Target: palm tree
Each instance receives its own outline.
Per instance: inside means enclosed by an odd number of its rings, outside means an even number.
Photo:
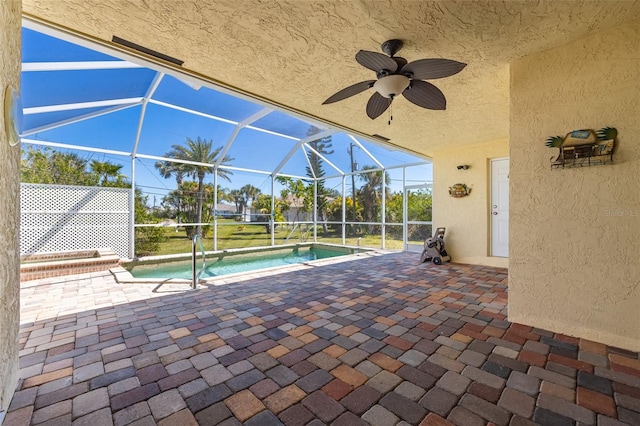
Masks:
[[[176,163],[168,161],[159,161],[155,163],[155,167],[163,178],[167,179],[175,176],[177,187],[177,209],[176,216],[179,224],[180,222],[182,207],[182,200],[181,187],[186,173],[185,164],[181,163]]]
[[[241,191],[237,189],[234,189],[229,191],[229,195],[230,199],[234,202],[237,214],[241,214],[244,208],[244,198]]]
[[[186,165],[181,163],[176,163],[168,161],[159,161],[155,163],[155,167],[163,178],[167,179],[171,177],[175,177],[177,185],[179,186],[182,184],[184,177],[187,172],[185,168]]]
[[[171,150],[164,156],[180,160],[198,163],[201,165],[188,164],[182,163],[180,167],[184,172],[185,175],[189,175],[197,178],[198,183],[197,202],[197,222],[196,233],[202,236],[202,225],[203,183],[206,175],[214,172],[213,166],[218,160],[222,147],[213,148],[213,141],[202,139],[198,136],[195,141],[187,137],[184,145],[173,144]],[[216,172],[219,177],[229,181],[232,174],[230,171],[218,168]],[[219,164],[228,165],[233,159],[226,155]]]
[[[239,189],[244,199],[244,204],[248,206],[249,205],[256,199],[261,192],[262,191],[258,188],[250,184],[248,184]]]
[[[217,191],[217,198],[218,202],[223,201],[233,201],[230,195],[230,190],[227,188],[222,187],[218,184]]]
[[[378,205],[378,201],[381,197],[382,189],[384,184],[387,194],[390,181],[389,174],[380,170],[374,170],[375,166],[363,166],[362,171],[364,172],[359,175],[360,180],[364,181],[364,185],[361,187],[360,192],[363,204],[364,216],[365,221],[370,222],[375,221],[375,210]]]
[[[109,161],[101,161],[93,160],[90,164],[91,171],[98,177],[98,182],[99,186],[118,186],[123,183],[126,177],[119,172],[123,166],[121,165],[115,164]],[[109,180],[113,178],[115,180]]]

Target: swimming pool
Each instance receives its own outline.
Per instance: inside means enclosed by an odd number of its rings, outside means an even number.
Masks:
[[[271,248],[267,250],[251,251],[244,250],[209,253],[206,258],[206,267],[200,279],[212,278],[219,276],[303,263],[316,260],[343,256],[367,251],[363,249],[315,244],[307,246],[295,246]],[[155,279],[191,279],[192,275],[191,257],[178,260],[165,259],[154,262],[153,261],[133,262],[123,265],[131,274],[134,278]],[[197,265],[200,269],[201,259],[198,255]]]

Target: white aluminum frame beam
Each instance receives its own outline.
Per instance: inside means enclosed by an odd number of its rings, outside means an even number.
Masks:
[[[219,169],[235,171],[254,173],[264,175],[270,176],[271,172],[252,169],[232,166],[230,166],[222,165],[218,167]]]
[[[161,72],[157,72],[147,90],[142,102],[142,106],[134,143],[131,156],[135,158],[139,144],[142,131],[145,119],[147,106],[153,95],[159,86],[165,74]]]
[[[127,156],[131,156],[130,152],[97,148],[93,147],[81,146],[69,144],[53,142],[37,140],[25,138],[21,138],[21,142],[36,145],[58,148],[75,150],[93,152],[107,154],[112,155]]]
[[[307,165],[308,166],[310,170],[312,175],[312,179],[315,181],[317,177],[315,171],[312,166],[307,151],[305,149],[309,147],[303,143],[301,146]],[[315,149],[314,152],[316,152]]]
[[[367,172],[376,171],[382,171],[382,170],[386,171],[408,167],[420,166],[432,164],[429,160],[424,162],[419,162],[409,163],[401,165],[390,166],[384,168],[368,169]],[[355,171],[353,172],[345,172],[346,176],[362,174],[362,171]],[[331,176],[327,176],[322,179],[328,179],[342,177],[339,175],[333,175]]]
[[[306,180],[312,180],[307,176],[303,176],[290,174],[282,173],[279,173],[273,177],[287,177],[295,179]]]
[[[138,104],[142,102],[143,98],[141,97],[136,97],[132,98],[126,98],[96,101],[51,105],[25,108],[23,110],[23,114],[27,115],[54,112],[82,109],[101,107],[105,107],[117,105],[123,105]]]
[[[29,136],[41,132],[68,125],[104,115],[117,112],[122,110],[140,105],[142,102],[116,106],[102,110],[93,112],[79,116],[74,117],[34,128],[24,131],[20,136]]]
[[[158,161],[165,161],[184,164],[207,167],[212,169],[216,168],[214,164],[197,162],[166,157],[143,154],[137,154],[135,158],[148,159]],[[239,167],[229,166],[221,165],[223,166],[219,166],[220,169],[253,173],[265,175],[271,175],[271,172],[244,168]]]
[[[187,160],[183,160],[179,159],[153,155],[141,154],[137,154],[136,157],[138,158],[154,160],[159,161],[165,161],[178,163],[191,165],[208,167],[213,169],[214,165],[213,164],[197,162]]]
[[[238,122],[231,120],[226,119],[216,116],[198,111],[183,107],[172,104],[166,102],[150,99],[149,102],[150,103],[168,108],[203,117],[222,122],[229,124],[236,125],[238,124]]]
[[[94,70],[121,69],[127,69],[146,68],[144,66],[127,61],[80,61],[76,62],[44,62],[22,63],[22,72],[38,72],[61,71]]]
[[[383,164],[378,161],[377,158],[372,155],[354,136],[349,134],[349,137],[359,149],[360,149],[368,156],[369,156],[372,161],[374,161],[379,168],[383,169],[385,168]]]
[[[285,157],[278,166],[274,169],[272,173],[275,177],[280,171],[293,156],[298,149],[304,144],[319,139],[330,136],[333,134],[337,133],[337,129],[326,129],[322,131],[313,135],[300,140],[298,142]]]
[[[219,157],[215,163],[215,167],[219,167],[224,159],[236,138],[241,130],[246,127],[250,124],[264,117],[272,112],[273,110],[269,108],[264,108],[242,121],[237,124],[232,133],[221,152],[220,151]]]
[[[278,132],[272,131],[265,129],[253,126],[246,126],[246,129],[257,131],[268,134],[296,141],[300,141],[300,138],[288,135],[283,134]]]
[[[345,174],[342,170],[335,165],[329,160],[316,150],[313,148],[307,143],[306,142],[303,146],[310,150],[311,151],[315,154],[319,156],[322,160],[328,164],[338,172],[341,176]],[[314,172],[314,178],[315,176],[315,170]]]

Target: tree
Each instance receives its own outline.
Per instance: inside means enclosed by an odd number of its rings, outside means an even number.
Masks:
[[[399,191],[388,195],[386,199],[386,223],[403,223],[403,192]]]
[[[324,235],[327,236],[328,230],[326,222],[327,218],[327,212],[328,196],[331,193],[326,188],[324,184],[326,180],[320,179],[326,175],[323,166],[323,161],[319,154],[328,155],[333,154],[331,136],[327,136],[307,143],[313,149],[308,151],[307,155],[309,164],[306,168],[306,174],[311,178],[315,178],[317,187],[317,212],[318,216],[322,222]],[[319,132],[319,129],[312,125],[307,132],[307,136],[311,136]],[[313,198],[313,188],[311,188],[311,193]]]
[[[162,177],[167,179],[175,176],[177,188],[181,186],[185,176],[187,174],[186,165],[182,163],[178,163],[167,161],[159,161],[155,163],[155,167],[159,172]],[[177,194],[176,212],[176,216],[178,221],[180,221],[182,204],[180,200],[180,193]]]
[[[414,190],[408,191],[407,204],[407,214],[411,221],[432,221],[432,192],[428,189]],[[386,218],[388,223],[403,223],[403,213],[404,197],[403,192],[399,191],[388,195],[386,201]],[[387,234],[398,238],[402,238],[402,230],[400,226],[387,226],[386,230]],[[420,235],[413,235],[413,233],[421,230],[422,228],[418,227],[409,229],[409,239],[419,240],[425,238]]]
[[[50,184],[69,185],[92,186],[98,185],[99,179],[97,175],[87,170],[88,160],[74,153],[54,150],[48,147],[42,148],[37,148],[30,146],[27,149],[22,151],[21,170],[21,181],[27,183],[37,183]]]
[[[385,232],[387,236],[396,239],[402,239],[403,235],[403,226],[394,225],[396,226],[389,225],[393,223],[398,224],[403,224],[404,195],[402,191],[398,191],[387,195],[385,202],[385,215],[387,224]]]
[[[240,190],[241,195],[243,199],[243,204],[248,207],[252,204],[261,192],[260,189],[250,184],[248,184],[243,186]]]
[[[245,204],[245,200],[241,190],[235,189],[230,191],[229,190],[229,195],[230,199],[234,202],[237,214],[240,215],[243,213],[244,208]]]
[[[162,202],[163,206],[171,208],[176,207],[179,202],[183,208],[178,219],[183,223],[192,223],[197,221],[198,213],[198,205],[199,195],[198,184],[194,181],[188,180],[181,183],[180,187],[172,191],[163,198]],[[214,210],[213,201],[213,193],[214,189],[212,184],[203,184],[202,201],[202,222],[210,222],[213,218],[212,214]],[[192,226],[186,226],[187,237],[193,237],[196,228]],[[202,235],[205,237],[210,226],[206,225],[202,228]]]
[[[326,209],[327,213],[328,220],[334,222],[342,222],[343,218],[342,213],[343,212],[342,207],[342,196],[337,196],[330,202],[329,202]],[[362,206],[359,200],[354,207],[353,198],[351,197],[345,197],[345,203],[346,211],[355,216],[351,216],[351,220],[360,221],[362,220]]]
[[[281,202],[275,199],[275,206],[272,214],[271,196],[264,194],[259,194],[252,203],[252,209],[255,209],[261,213],[257,217],[257,221],[266,223],[264,224],[266,233],[270,234],[272,233],[271,218],[275,221],[285,221],[280,211]]]
[[[298,209],[296,213],[296,219],[299,219],[299,212],[308,212],[312,209],[313,191],[313,184],[302,180],[289,177],[277,176],[276,181],[285,187],[280,192],[281,198],[281,212],[284,213],[291,208],[291,202],[293,202]]]
[[[158,251],[161,242],[166,241],[167,237],[163,229],[158,227],[136,227],[134,232],[135,246],[135,257],[147,255],[152,255]],[[137,224],[147,224],[158,223],[158,219],[151,214],[147,212],[147,205],[148,197],[142,195],[142,192],[136,188],[135,193],[134,222]]]
[[[259,194],[253,203],[252,206],[260,211],[263,215],[267,215],[271,216],[269,212],[271,212],[271,196],[264,194]],[[275,222],[284,222],[285,218],[282,213],[284,206],[286,211],[285,202],[281,199],[274,199],[274,209],[273,214]]]
[[[98,176],[98,186],[110,186],[121,187],[123,182],[126,181],[126,177],[120,173],[123,166],[106,161],[101,161],[93,160],[90,164],[91,171]]]
[[[197,179],[198,186],[197,197],[197,218],[196,233],[202,236],[202,214],[204,183],[204,179],[206,175],[213,172],[213,166],[218,160],[222,147],[213,148],[213,141],[202,139],[198,136],[195,141],[187,137],[184,145],[180,145],[176,144],[172,145],[172,150],[165,155],[167,157],[190,162],[201,163],[200,165],[182,163],[186,174],[192,176]],[[231,172],[227,170],[218,168],[216,172],[219,177],[224,179],[230,181]],[[219,164],[227,165],[234,160],[226,155]]]
[[[217,200],[218,202],[225,201],[233,201],[230,195],[230,190],[227,188],[221,187],[219,184],[217,187]]]
[[[410,191],[407,202],[408,208],[408,216],[411,220],[422,221],[432,221],[432,192],[428,188],[415,191]]]
[[[381,207],[382,188],[385,187],[386,193],[389,191],[388,186],[391,182],[388,173],[378,170],[373,166],[364,166],[362,169],[363,173],[359,174],[359,179],[363,181],[364,185],[360,189],[360,196],[362,200],[363,207],[364,221],[371,222],[377,221],[380,213]]]

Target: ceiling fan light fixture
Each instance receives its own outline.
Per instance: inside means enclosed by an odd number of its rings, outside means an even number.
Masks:
[[[391,98],[395,97],[400,94],[408,87],[410,83],[410,79],[403,75],[388,75],[377,80],[373,86],[376,91],[382,96],[386,98]]]

